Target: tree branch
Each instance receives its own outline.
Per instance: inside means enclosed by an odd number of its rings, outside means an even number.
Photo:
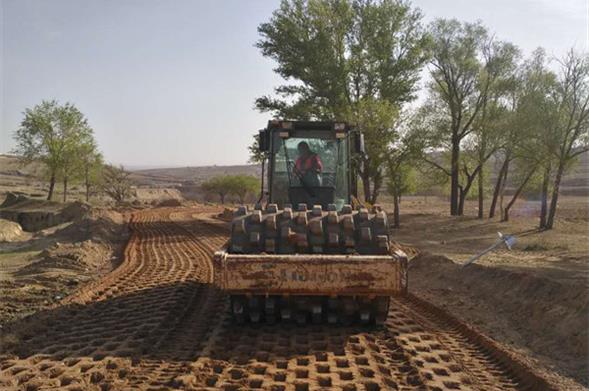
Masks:
[[[443,172],[448,176],[450,176],[452,175],[450,171],[445,168],[437,163],[428,159],[424,157],[423,160],[428,163],[437,168]]]

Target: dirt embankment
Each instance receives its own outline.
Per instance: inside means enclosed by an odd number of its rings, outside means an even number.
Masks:
[[[465,268],[445,257],[426,253],[415,257],[410,264],[410,291],[419,296],[453,313],[465,321],[469,322],[497,340],[526,355],[534,358],[563,375],[572,377],[587,386],[589,382],[588,324],[589,300],[589,287],[585,284],[565,283],[525,272],[473,264]]]
[[[7,323],[58,303],[85,283],[93,280],[111,270],[119,262],[127,236],[127,218],[124,214],[105,209],[95,209],[88,207],[84,212],[75,216],[69,221],[50,228],[26,234],[10,242],[0,243],[0,327]]]
[[[4,201],[0,206],[0,218],[12,221],[19,224],[23,230],[31,232],[40,230],[82,218],[90,209],[90,205],[82,202],[77,201],[69,203],[62,203],[28,198],[24,195],[8,192]]]

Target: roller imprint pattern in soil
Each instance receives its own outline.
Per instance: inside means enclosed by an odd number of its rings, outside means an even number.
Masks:
[[[125,252],[125,260],[119,267],[100,281],[85,288],[58,307],[35,315],[14,326],[22,328],[22,340],[13,354],[5,354],[0,359],[0,389],[15,390],[67,389],[72,390],[264,389],[269,390],[383,390],[387,389],[420,390],[472,389],[481,390],[539,390],[552,388],[546,381],[490,343],[463,329],[458,322],[412,297],[393,299],[388,319],[383,327],[343,327],[328,325],[297,326],[293,324],[261,325],[236,325],[231,321],[228,298],[211,286],[213,274],[211,259],[213,252],[224,244],[228,235],[227,229],[198,217],[205,209],[163,208],[138,212],[131,221],[132,234]]]

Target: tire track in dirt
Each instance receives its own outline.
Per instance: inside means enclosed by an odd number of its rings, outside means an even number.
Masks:
[[[170,219],[171,210],[154,210],[136,214],[131,221],[132,234],[125,252],[125,259],[121,266],[99,282],[89,286],[67,301],[65,305],[24,320],[28,329],[22,333],[23,339],[17,355],[0,360],[0,388],[15,389],[114,389],[129,383],[144,357],[148,357],[164,336],[169,335],[187,319],[185,313],[192,314],[202,301],[211,301],[206,294],[212,276],[210,248],[206,249],[181,227]]]
[[[125,260],[117,269],[97,283],[88,286],[65,305],[27,319],[32,326],[23,332],[23,341],[17,355],[0,359],[0,388],[11,390],[65,389],[74,390],[114,390],[221,389],[225,390],[254,389],[306,391],[318,389],[359,390],[371,391],[388,389],[421,390],[475,389],[480,390],[539,390],[551,388],[512,359],[503,356],[495,346],[430,305],[415,298],[394,298],[385,327],[371,328],[316,325],[301,327],[290,324],[236,326],[230,320],[227,298],[210,285],[213,277],[211,256],[227,239],[227,229],[199,217],[203,209],[149,209],[134,215],[131,224],[132,234],[125,252]]]
[[[131,379],[130,385],[139,387],[148,379],[148,383],[151,389],[183,388],[185,382],[183,376],[190,372],[189,367],[190,362],[196,358],[206,336],[214,327],[214,320],[226,311],[226,298],[212,286],[203,284],[197,287],[194,292],[193,299],[186,306],[174,328],[162,332],[162,338],[154,345],[152,352],[158,356],[158,360],[147,359],[140,363],[138,372],[142,374]],[[185,246],[172,249],[179,257],[200,261],[205,260],[207,265],[202,265],[198,272],[200,281],[212,282],[213,272],[211,261],[213,252],[221,246],[226,240],[226,234],[224,230],[205,224],[194,224],[192,216],[193,211],[176,212],[170,217],[190,240],[186,241]]]
[[[229,315],[225,317],[222,324],[209,339],[197,362],[192,365],[195,385],[231,390],[258,388],[274,390],[307,390],[331,388],[341,390],[378,390],[393,389],[416,390],[447,390],[462,389],[491,390],[547,389],[540,384],[519,384],[515,375],[510,374],[510,368],[502,367],[488,354],[469,342],[459,333],[412,310],[407,299],[395,299],[385,327],[375,328],[316,326],[299,327],[291,324],[237,326],[232,324]]]

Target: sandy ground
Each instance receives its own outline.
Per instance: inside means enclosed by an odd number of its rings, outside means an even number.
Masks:
[[[467,216],[456,218],[448,217],[446,201],[430,198],[406,198],[402,203],[402,228],[393,230],[394,239],[420,252],[411,262],[410,291],[446,310],[503,344],[558,374],[588,385],[588,349],[589,303],[588,232],[589,208],[584,198],[562,198],[555,230],[545,232],[536,230],[538,202],[522,202],[516,205],[510,223],[476,219],[474,202],[467,205]],[[0,325],[44,309],[56,307],[66,297],[116,267],[125,237],[126,214],[102,209],[94,209],[81,219],[37,232],[18,234],[12,242],[0,243]],[[464,269],[460,265],[474,253],[496,242],[497,231],[516,235],[519,241],[512,251],[502,249],[486,256],[470,267]],[[4,347],[17,342],[1,340]]]
[[[104,209],[92,209],[76,220],[35,232],[25,232],[9,241],[0,242],[0,325],[55,305],[87,282],[92,281],[116,267],[120,259],[121,252],[127,238],[125,218],[124,214]]]
[[[573,378],[587,386],[589,382],[589,283],[588,203],[585,198],[564,197],[560,203],[555,229],[551,231],[541,232],[536,229],[538,222],[536,212],[539,205],[534,202],[523,202],[517,205],[510,222],[477,220],[474,202],[467,206],[468,217],[447,217],[447,203],[430,197],[427,201],[422,198],[409,198],[402,203],[402,228],[393,230],[394,239],[416,248],[423,254],[412,260],[410,272],[410,291],[423,298],[453,313],[461,319],[474,325],[488,335],[563,375]],[[518,242],[512,251],[501,249],[485,256],[473,265],[464,268],[460,265],[475,253],[486,248],[497,240],[497,231],[518,236]]]
[[[134,215],[131,225],[133,232],[126,250],[124,263],[103,279],[79,291],[68,304],[35,314],[27,323],[14,323],[14,329],[22,341],[11,353],[0,357],[0,386],[10,390],[68,389],[73,390],[193,390],[212,389],[235,390],[263,389],[287,391],[336,389],[349,391],[397,389],[408,390],[435,390],[470,389],[486,390],[545,389],[578,389],[573,383],[559,382],[557,388],[550,388],[532,373],[522,371],[504,361],[506,355],[497,355],[498,351],[464,334],[464,327],[444,316],[432,312],[415,300],[404,297],[394,297],[389,318],[383,327],[307,325],[237,325],[230,319],[227,297],[210,285],[213,273],[210,257],[227,239],[227,229],[202,218],[197,208],[160,208],[144,210]]]
[[[515,205],[509,222],[501,222],[497,219],[488,219],[480,220],[476,218],[476,205],[473,201],[467,204],[465,217],[448,217],[448,204],[442,200],[429,197],[427,201],[422,197],[411,197],[402,202],[402,227],[393,231],[395,240],[408,243],[424,251],[437,254],[442,254],[458,262],[466,261],[471,256],[493,244],[497,239],[497,232],[515,235],[519,241],[512,252],[502,248],[476,262],[480,264],[527,271],[547,278],[573,282],[586,283],[589,276],[589,269],[587,263],[589,259],[589,199],[582,197],[561,197],[554,229],[542,232],[537,229],[539,202],[523,200]]]

